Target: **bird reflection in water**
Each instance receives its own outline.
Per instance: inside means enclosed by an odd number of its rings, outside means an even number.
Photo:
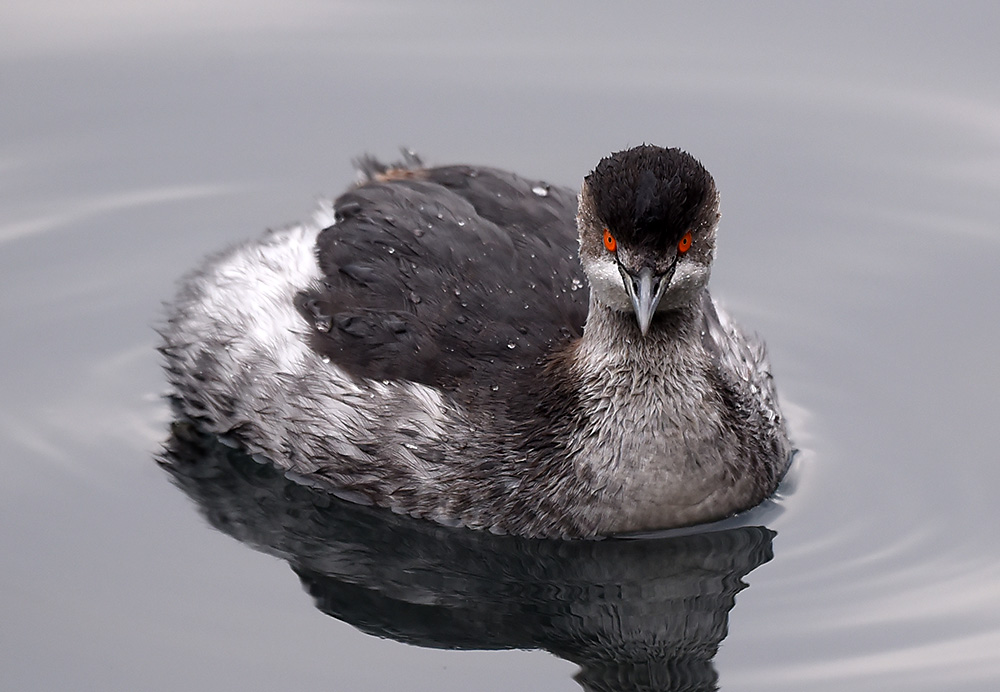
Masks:
[[[183,421],[177,421],[159,461],[182,490],[194,499],[211,525],[258,550],[286,559],[320,610],[367,633],[425,647],[456,649],[544,649],[581,667],[576,679],[585,690],[715,690],[719,681],[712,660],[727,633],[728,617],[746,574],[771,559],[773,530],[750,526],[658,538],[569,541],[529,539],[447,527],[349,503],[289,479],[269,464],[259,464],[241,451]]]

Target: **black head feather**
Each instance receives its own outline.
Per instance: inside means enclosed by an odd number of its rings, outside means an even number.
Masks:
[[[631,149],[615,153],[601,160],[586,180],[597,214],[620,242],[659,251],[674,245],[687,232],[700,225],[714,220],[715,184],[710,174],[694,157],[677,148],[667,149],[651,145],[642,145]]]

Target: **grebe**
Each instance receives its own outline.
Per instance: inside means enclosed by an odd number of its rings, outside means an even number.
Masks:
[[[177,411],[305,481],[323,486],[341,498],[447,524],[534,537],[588,537],[689,525],[719,519],[756,505],[773,493],[788,466],[791,450],[762,342],[738,328],[713,302],[707,290],[719,217],[718,194],[711,175],[695,158],[678,149],[643,145],[607,156],[585,178],[580,193],[491,168],[464,166],[426,167],[413,155],[392,166],[363,158],[360,183],[335,200],[314,222],[274,232],[215,256],[186,278],[160,332]]]

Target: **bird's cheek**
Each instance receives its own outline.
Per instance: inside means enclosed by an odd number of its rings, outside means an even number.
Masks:
[[[611,308],[624,311],[631,310],[631,301],[625,289],[617,262],[610,258],[595,259],[591,257],[583,259],[583,267],[595,296],[604,304]]]

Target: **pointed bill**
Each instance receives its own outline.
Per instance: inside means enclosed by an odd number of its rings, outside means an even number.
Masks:
[[[645,267],[635,274],[618,265],[627,291],[632,302],[635,314],[641,333],[646,335],[658,305],[674,272],[674,267],[664,274],[655,276],[651,267]]]

